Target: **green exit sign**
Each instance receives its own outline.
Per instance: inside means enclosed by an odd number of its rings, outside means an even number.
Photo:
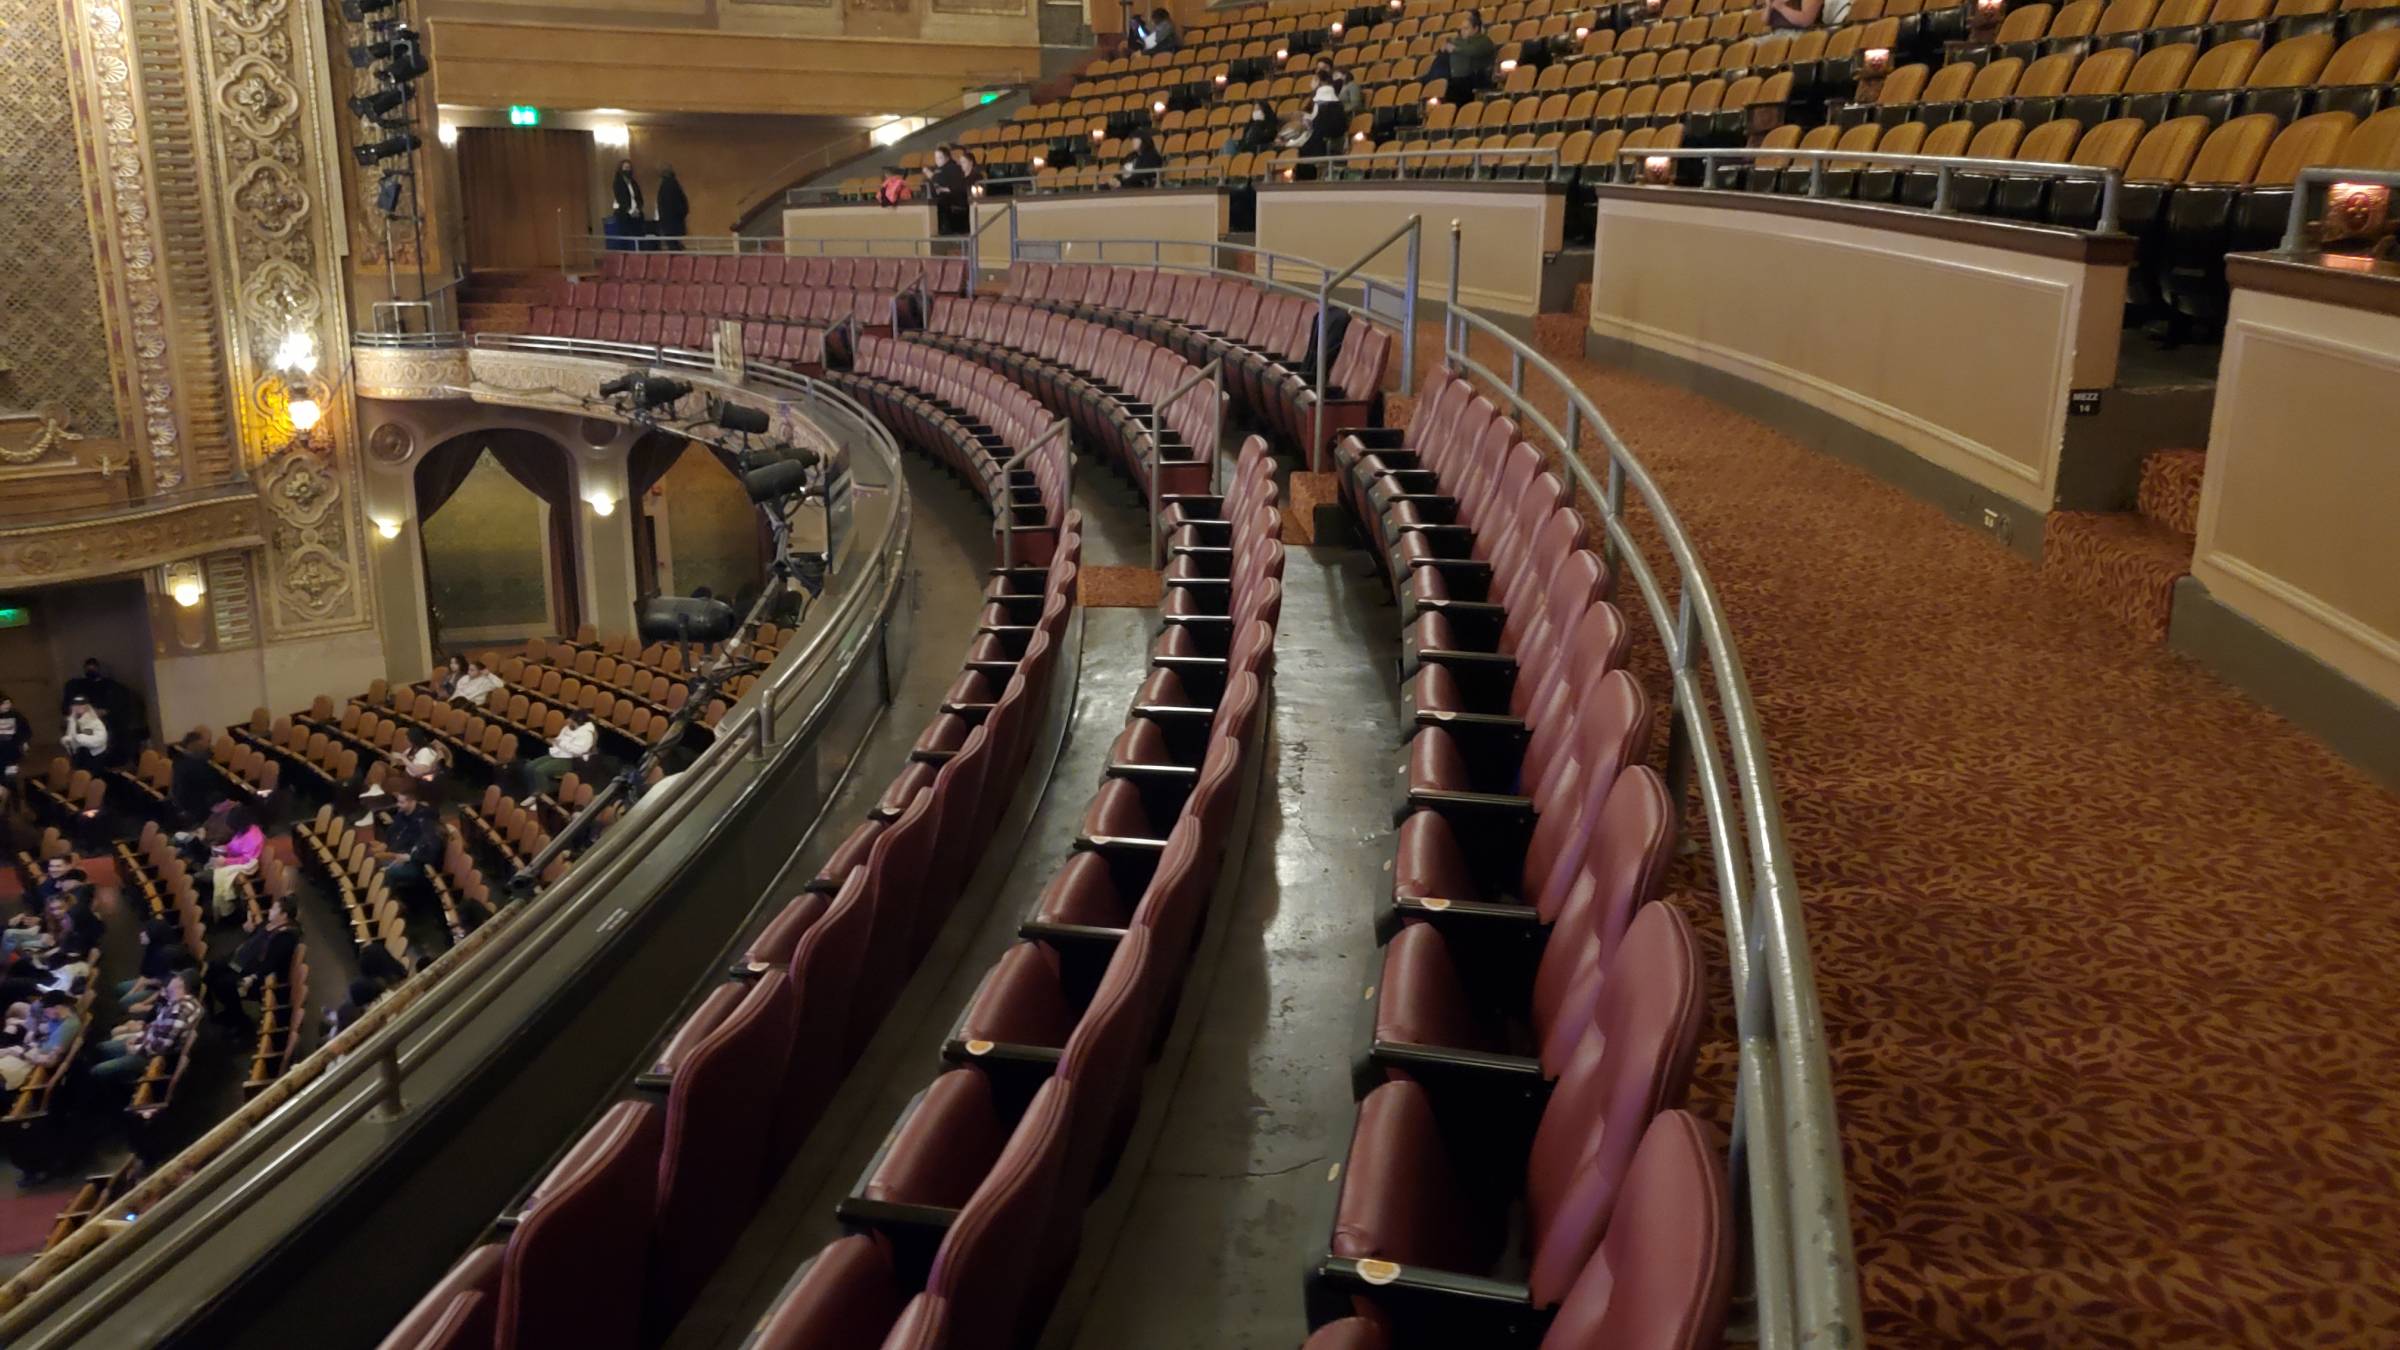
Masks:
[[[31,618],[30,608],[15,606],[0,606],[0,629],[20,628],[29,625]]]
[[[540,109],[530,105],[513,105],[508,108],[509,124],[516,127],[534,127],[540,124]]]
[[[996,91],[985,91],[980,94],[979,105],[987,105],[998,100],[1001,95]]]

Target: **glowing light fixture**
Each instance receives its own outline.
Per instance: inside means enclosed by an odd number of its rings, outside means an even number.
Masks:
[[[1579,42],[1587,38],[1591,31],[1588,26],[1579,26],[1574,29],[1574,36]]]
[[[1337,20],[1330,25],[1329,29],[1329,33],[1334,36],[1339,36],[1345,31],[1345,26],[1342,22]]]
[[[1661,155],[1646,156],[1643,162],[1645,181],[1656,184],[1666,182],[1671,174],[1672,161],[1669,157]]]
[[[587,495],[585,500],[595,515],[605,518],[613,515],[617,504],[615,498],[605,491],[596,491]]]
[[[378,535],[385,540],[393,540],[399,538],[402,528],[402,522],[396,519],[384,518],[375,518],[372,523]]]
[[[592,132],[595,143],[600,146],[619,149],[627,148],[630,144],[630,126],[622,122],[604,122],[594,125]]]
[[[296,329],[286,334],[276,349],[271,359],[272,368],[298,375],[306,375],[314,372],[317,362],[316,344],[313,335],[304,330]]]
[[[442,146],[453,147],[457,144],[460,137],[460,131],[457,124],[445,121],[438,124],[437,129],[437,139]]]
[[[1503,73],[1510,72],[1517,68],[1518,62],[1514,59],[1504,59],[1499,64],[1499,68]]]
[[[207,593],[204,576],[197,561],[184,561],[168,564],[162,569],[164,588],[178,606],[188,609],[198,606]]]
[[[305,434],[315,429],[322,419],[322,408],[314,399],[301,390],[292,396],[287,405],[287,415],[295,432]]]
[[[1869,75],[1882,75],[1889,73],[1891,60],[1891,49],[1884,47],[1864,49],[1861,54],[1862,68]]]

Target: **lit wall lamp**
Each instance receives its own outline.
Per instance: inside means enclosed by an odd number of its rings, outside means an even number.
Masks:
[[[1667,183],[1671,177],[1673,161],[1668,156],[1652,155],[1644,158],[1643,163],[1644,181],[1650,184],[1658,185]]]
[[[400,536],[402,529],[402,522],[396,519],[386,518],[374,518],[372,523],[377,535],[386,540],[395,540]]]
[[[197,607],[206,596],[207,590],[200,564],[196,561],[184,561],[166,564],[162,569],[162,587],[178,606],[187,609]]]
[[[630,147],[630,124],[619,122],[604,122],[595,125],[592,130],[594,141],[599,146],[617,149]]]
[[[1888,74],[1891,68],[1891,49],[1884,47],[1864,49],[1861,55],[1862,71],[1870,77],[1877,77]]]
[[[445,121],[437,125],[437,139],[443,147],[456,147],[460,137],[460,131],[457,124]]]
[[[586,496],[585,501],[595,515],[604,518],[612,516],[617,504],[615,498],[604,491],[596,491]]]

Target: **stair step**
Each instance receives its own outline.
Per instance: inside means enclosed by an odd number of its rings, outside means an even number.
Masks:
[[[2171,529],[2135,513],[2054,512],[2047,518],[2041,568],[2043,577],[2124,623],[2136,635],[2153,642],[2165,641],[2172,609],[2174,585],[2189,571],[2194,541],[2191,535]]]
[[[1588,317],[1591,309],[1591,283],[1587,281],[1579,281],[1574,287],[1572,304],[1574,313],[1580,317]]]
[[[2206,457],[2204,450],[2182,449],[2154,452],[2144,457],[2140,473],[2136,507],[2141,515],[2171,530],[2195,536]]]

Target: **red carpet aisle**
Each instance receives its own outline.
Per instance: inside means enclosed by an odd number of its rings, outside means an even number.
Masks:
[[[1880,1346],[2359,1346],[2400,1344],[2400,930],[2400,803],[2308,737],[2197,669],[2039,582],[2035,567],[1897,491],[1696,395],[1580,363],[1572,370],[1654,471],[1695,537],[1731,609],[1773,749],[1825,997],[1872,1343]]]

